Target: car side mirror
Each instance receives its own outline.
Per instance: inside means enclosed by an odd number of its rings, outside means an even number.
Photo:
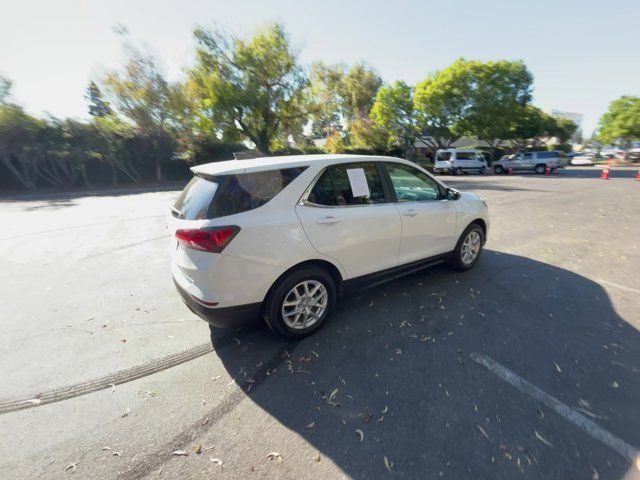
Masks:
[[[458,200],[461,196],[460,192],[455,189],[451,188],[447,188],[446,191],[446,196],[447,200]]]

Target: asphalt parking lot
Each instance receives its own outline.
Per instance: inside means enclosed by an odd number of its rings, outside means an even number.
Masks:
[[[600,180],[597,168],[569,168],[550,177],[531,175],[442,177],[450,186],[479,193],[490,205],[491,223],[486,249],[476,269],[461,275],[441,266],[342,299],[324,329],[300,342],[285,342],[260,325],[213,332],[182,305],[169,279],[164,213],[177,192],[117,192],[91,196],[62,195],[0,200],[2,274],[1,279],[3,332],[0,353],[0,478],[161,478],[573,478],[614,479],[640,478],[640,463],[635,460],[640,443],[640,186],[634,169],[614,169],[609,181]]]

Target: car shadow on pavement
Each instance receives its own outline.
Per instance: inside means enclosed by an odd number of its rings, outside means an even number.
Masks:
[[[488,250],[474,270],[461,274],[440,266],[342,299],[324,327],[313,336],[294,343],[280,339],[265,328],[249,327],[251,341],[239,338],[237,348],[221,348],[216,351],[228,371],[252,402],[283,426],[306,441],[314,452],[288,450],[291,443],[256,430],[252,443],[261,442],[267,449],[279,451],[285,460],[307,454],[308,475],[313,478],[312,452],[334,462],[346,475],[356,478],[380,478],[389,474],[409,478],[512,478],[523,474],[532,478],[622,478],[632,468],[628,460],[530,397],[512,387],[471,359],[472,353],[488,356],[629,444],[640,446],[640,332],[616,313],[607,293],[598,283],[570,271],[527,258]],[[213,332],[214,349],[222,337]]]

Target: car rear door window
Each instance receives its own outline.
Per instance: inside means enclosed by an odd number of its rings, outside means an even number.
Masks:
[[[385,196],[381,178],[374,163],[367,163],[341,164],[327,167],[311,190],[307,198],[308,202],[319,205],[332,206],[343,206],[385,203],[387,200]],[[349,170],[363,170],[369,195],[354,195],[351,181],[349,177]]]
[[[172,209],[172,215],[187,220],[209,219],[222,217],[248,211],[259,207],[265,204],[273,198],[301,173],[306,167],[283,169],[232,175],[221,175],[217,176],[197,175],[188,184],[177,199]]]
[[[436,181],[423,172],[404,164],[387,163],[386,167],[397,198],[397,202],[408,202],[438,200],[442,198],[440,189]]]

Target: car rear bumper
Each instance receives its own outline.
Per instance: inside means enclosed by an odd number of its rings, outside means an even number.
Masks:
[[[260,320],[261,302],[228,307],[214,308],[205,306],[199,303],[187,292],[181,287],[174,278],[174,284],[187,307],[194,313],[215,327],[219,327],[224,328],[238,326]]]

